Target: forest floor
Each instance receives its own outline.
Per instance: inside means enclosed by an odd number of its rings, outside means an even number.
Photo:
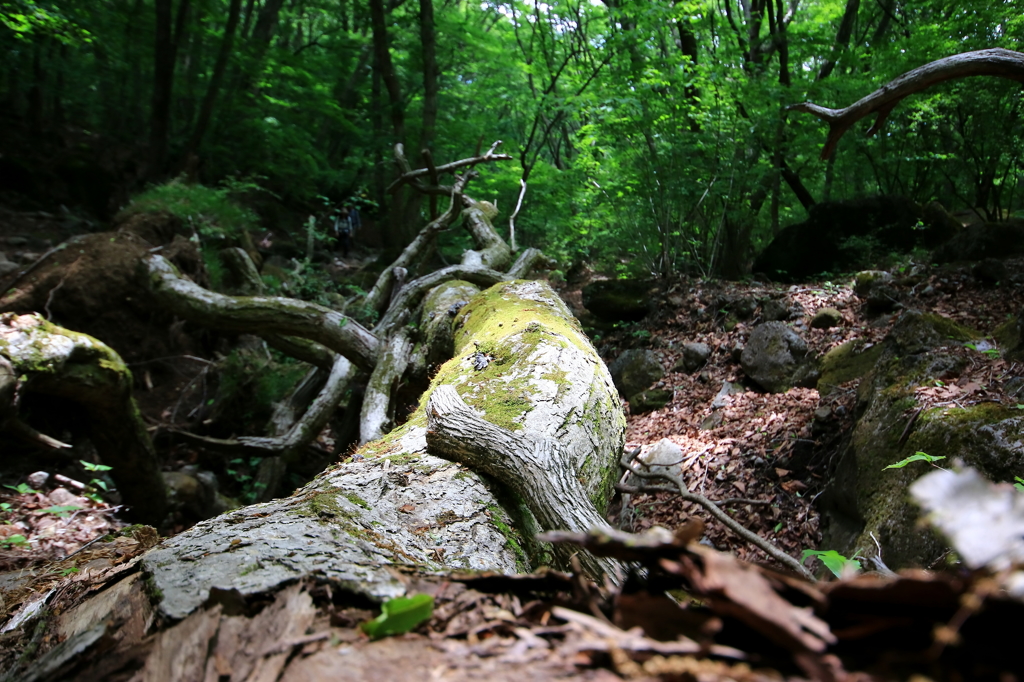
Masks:
[[[765,393],[746,380],[734,351],[761,320],[761,303],[772,298],[794,311],[788,323],[802,335],[815,355],[854,339],[879,344],[898,315],[908,307],[939,313],[990,337],[994,329],[1020,308],[1022,297],[1007,293],[1021,282],[989,287],[973,275],[970,266],[937,266],[907,263],[892,271],[901,306],[889,314],[870,316],[852,289],[851,277],[792,285],[683,278],[656,293],[653,313],[641,322],[617,325],[593,334],[595,345],[608,363],[628,348],[651,348],[660,358],[666,374],[656,387],[672,389],[674,397],[664,409],[628,416],[627,446],[646,448],[667,437],[685,452],[684,477],[690,489],[720,502],[737,520],[794,557],[819,546],[822,522],[814,503],[825,484],[842,435],[852,426],[858,381],[843,384],[823,398],[814,388],[795,388],[783,394]],[[486,595],[462,584],[446,583],[427,589],[438,594],[438,614],[420,634],[376,644],[372,650],[353,624],[369,612],[323,607],[322,588],[304,586],[335,633],[329,638],[334,648],[354,655],[317,666],[317,652],[332,648],[323,640],[304,640],[302,654],[307,675],[341,671],[377,671],[361,679],[395,679],[414,676],[429,662],[434,679],[468,679],[485,673],[494,679],[557,679],[569,676],[587,679],[620,679],[628,665],[616,666],[619,676],[599,667],[615,656],[598,619],[551,626],[536,605],[516,597],[510,581],[496,594]],[[5,575],[28,572],[55,584],[68,575],[68,557],[122,526],[111,505],[85,497],[77,483],[51,479],[35,490],[20,472],[0,470],[0,589]],[[1015,399],[1001,390],[1002,383],[1024,371],[981,347],[961,349],[970,360],[968,372],[920,391],[923,404],[955,401],[960,405],[993,400],[1013,405]],[[615,520],[622,529],[637,532],[656,526],[676,529],[691,515],[704,517],[703,511],[665,492],[636,495]],[[770,563],[767,557],[708,519],[705,538],[717,548],[754,562]],[[713,350],[706,365],[691,373],[679,369],[682,345],[702,341]],[[816,311],[828,307],[839,310],[843,321],[830,329],[811,329],[809,322]],[[573,311],[582,313],[580,285],[555,284]],[[42,251],[49,244],[0,241],[0,250]],[[725,669],[707,679],[732,679],[740,673]],[[1024,272],[1022,260],[1007,263],[1010,273]],[[44,214],[39,219],[52,224],[60,218]],[[120,564],[132,555],[117,549]],[[548,646],[554,636],[562,646]]]

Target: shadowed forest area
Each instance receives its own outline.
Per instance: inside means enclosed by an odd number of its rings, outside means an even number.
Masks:
[[[479,2],[456,0],[0,0],[0,603],[0,674],[3,680],[523,680],[1018,680],[1024,675],[1012,624],[1024,615],[1024,218],[1022,99],[1024,18],[1014,2],[871,0],[626,0]]]

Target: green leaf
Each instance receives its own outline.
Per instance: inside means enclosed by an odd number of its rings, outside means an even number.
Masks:
[[[372,639],[378,639],[382,637],[406,633],[432,616],[434,603],[433,597],[426,594],[421,594],[410,597],[401,597],[390,600],[382,604],[382,614],[374,619],[361,624],[361,629]]]
[[[6,485],[4,486],[16,491],[20,494],[32,494],[40,492],[34,489],[26,483],[20,483],[16,486]]]
[[[861,565],[859,561],[847,558],[834,550],[815,550],[805,549],[802,554],[801,559],[803,561],[810,557],[818,558],[836,577],[841,577],[845,569],[849,567],[858,573],[861,569]]]
[[[1015,479],[1014,487],[1018,490],[1024,492],[1024,478],[1017,476]]]
[[[80,510],[82,507],[75,505],[61,505],[57,506],[52,506],[39,510],[44,513],[50,513],[55,514],[61,517],[67,517],[68,512]]]
[[[944,456],[932,456],[920,451],[919,452],[896,463],[888,466],[882,470],[902,468],[915,461],[925,461],[931,463],[944,459]]]
[[[102,472],[107,471],[111,471],[112,467],[107,465],[99,464],[94,464],[83,460],[79,460],[80,462],[87,471]]]
[[[29,544],[27,539],[24,535],[16,534],[8,537],[0,541],[0,545],[7,546],[22,546]]]

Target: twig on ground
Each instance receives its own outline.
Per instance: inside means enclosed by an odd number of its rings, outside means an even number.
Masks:
[[[701,494],[690,492],[680,476],[670,472],[660,465],[649,465],[652,471],[644,472],[633,467],[633,462],[640,449],[624,452],[620,464],[629,472],[643,479],[661,479],[669,481],[675,485],[681,498],[685,501],[696,503],[703,507],[716,519],[740,537],[759,548],[771,557],[790,568],[809,580],[815,581],[814,575],[798,561],[748,529],[728,515],[713,501]]]

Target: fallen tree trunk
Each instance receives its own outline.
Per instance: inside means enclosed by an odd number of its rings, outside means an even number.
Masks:
[[[859,120],[873,114],[877,114],[877,118],[867,133],[868,137],[880,130],[891,111],[905,97],[946,81],[973,76],[992,76],[1024,81],[1024,53],[999,48],[995,48],[949,56],[929,63],[905,73],[881,88],[843,109],[831,109],[807,102],[790,105],[787,110],[809,113],[829,123],[829,133],[821,155],[822,160],[830,157],[843,134]]]
[[[454,318],[455,356],[440,368],[419,408],[404,425],[359,450],[353,458],[330,469],[289,498],[247,507],[198,524],[151,551],[142,562],[163,598],[159,609],[168,617],[183,618],[205,601],[213,588],[255,594],[307,575],[316,574],[376,601],[402,594],[405,588],[393,571],[400,565],[422,570],[494,570],[509,573],[566,561],[568,555],[534,540],[537,530],[582,529],[606,525],[601,514],[612,492],[625,435],[625,418],[607,369],[561,300],[544,283],[521,281],[500,284],[475,296]],[[613,564],[586,555],[581,562],[592,575],[614,570]],[[437,400],[454,392],[460,407],[451,411]]]

